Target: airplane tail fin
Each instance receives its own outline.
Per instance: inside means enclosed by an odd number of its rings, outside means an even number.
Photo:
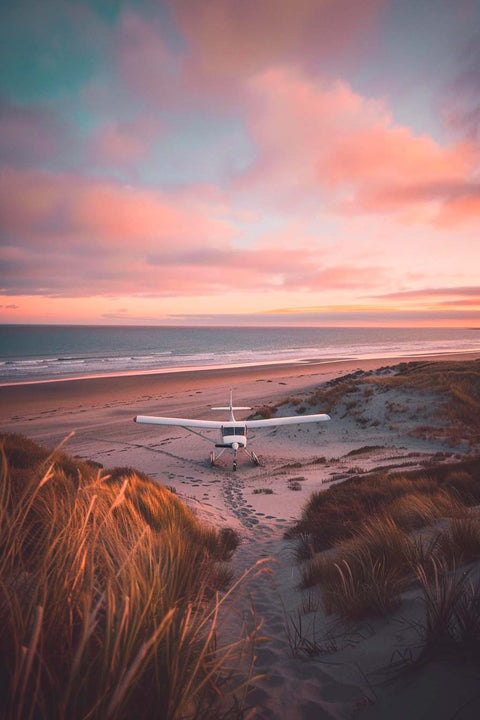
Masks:
[[[235,410],[249,410],[253,408],[246,406],[233,406],[233,392],[231,389],[230,394],[230,404],[228,407],[224,406],[220,407],[212,407],[211,410],[216,410],[229,411],[231,412]]]

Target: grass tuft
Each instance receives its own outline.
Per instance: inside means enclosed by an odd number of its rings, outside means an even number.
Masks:
[[[443,558],[445,563],[450,567],[455,566],[459,566],[460,564],[480,559],[480,523],[478,518],[466,517],[462,517],[453,519],[448,529],[440,533],[437,538],[438,546],[438,554]]]
[[[431,524],[438,518],[443,517],[453,517],[462,513],[462,505],[446,491],[440,490],[435,491],[430,494],[422,494],[418,492],[410,492],[402,495],[386,506],[386,511],[395,521],[399,526],[405,530],[415,530]]]
[[[134,717],[167,719],[241,717],[251,668],[253,630],[221,646],[217,642],[218,619],[224,606],[239,588],[226,564],[240,541],[236,533],[227,527],[218,531],[205,525],[170,491],[130,468],[106,472],[56,451],[50,452],[19,436],[6,435],[1,443],[0,532],[0,677],[6,718],[111,718]]]
[[[356,620],[370,614],[383,614],[396,606],[411,571],[409,558],[410,554],[410,543],[408,537],[390,517],[383,516],[373,518],[350,539],[338,544],[333,555],[324,556],[319,555],[303,569],[301,585],[303,588],[319,585],[322,591],[325,608],[328,613],[335,613],[347,620]]]
[[[467,651],[478,661],[480,657],[480,584],[472,582],[468,573],[449,572],[445,564],[433,558],[428,569],[424,566],[417,566],[417,576],[420,582],[425,610],[424,633],[425,647],[423,655],[446,650],[458,652],[463,660]]]

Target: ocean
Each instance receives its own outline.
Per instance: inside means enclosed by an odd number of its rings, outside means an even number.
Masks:
[[[384,358],[393,358],[405,355],[425,356],[430,354],[469,351],[480,352],[480,328],[437,328],[433,329],[383,328],[261,327],[195,327],[2,325],[0,329],[0,384],[35,382],[59,379],[154,372],[159,370],[215,367],[313,360]]]

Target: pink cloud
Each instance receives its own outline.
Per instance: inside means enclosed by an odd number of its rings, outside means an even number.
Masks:
[[[134,188],[109,181],[93,180],[79,177],[36,172],[5,170],[0,177],[0,208],[5,229],[31,239],[45,236],[45,242],[64,244],[65,238],[77,239],[85,246],[97,245],[99,241],[104,245],[129,246],[136,242],[137,249],[154,248],[160,249],[178,241],[185,247],[195,247],[206,240],[214,246],[231,237],[234,231],[232,226],[216,216],[210,205],[196,199],[194,191],[188,196],[181,193],[171,194],[143,188]]]
[[[358,291],[384,284],[388,276],[388,271],[386,268],[374,266],[358,266],[340,265],[338,266],[328,267],[321,269],[311,269],[302,275],[300,274],[287,279],[286,285],[290,288],[305,289],[316,291],[327,288],[344,289],[350,289],[357,293]]]
[[[145,156],[148,149],[148,141],[152,134],[149,130],[141,125],[111,123],[97,129],[90,140],[90,152],[94,161],[101,161],[112,162],[117,166],[131,165]]]
[[[164,193],[148,189],[136,189],[109,182],[41,173],[7,170],[0,177],[0,210],[7,239],[2,253],[5,287],[9,292],[24,290],[37,293],[77,295],[114,292],[161,295],[217,291],[236,283],[243,287],[253,286],[289,269],[296,254],[288,249],[282,262],[282,253],[255,253],[235,251],[232,245],[236,229],[223,218],[224,206],[198,199],[193,188],[189,193]]]
[[[395,292],[376,296],[377,298],[401,299],[449,296],[472,296],[480,298],[480,286],[451,286],[453,287],[422,288]]]
[[[241,0],[199,0],[193,4],[190,0],[171,0],[170,4],[173,9],[177,22],[187,41],[191,55],[191,67],[205,77],[230,79],[249,76],[262,71],[274,64],[287,61],[312,65],[329,58],[358,56],[359,52],[365,52],[372,43],[377,20],[386,4],[383,0],[365,0],[361,3],[351,0],[336,0],[332,2],[319,2],[315,0],[300,0],[296,3],[289,0]]]
[[[471,298],[473,299],[461,299],[445,301],[438,303],[439,306],[446,306],[469,307],[478,307],[480,311],[480,293],[477,299]]]
[[[46,252],[40,248],[23,251],[12,257],[8,247],[0,250],[0,258],[6,273],[1,292],[12,295],[25,294],[57,297],[118,296],[176,297],[230,293],[236,291],[260,290],[266,292],[283,286],[284,278],[293,271],[291,253],[279,252],[267,262],[265,258],[259,267],[256,262],[255,252],[245,258],[241,251],[233,252],[228,263],[225,254],[217,264],[213,263],[202,264],[197,258],[187,258],[185,263],[182,255],[165,263],[159,257],[156,262],[135,253],[115,252],[106,253],[102,248],[88,252],[81,256],[77,253],[58,250]]]
[[[122,11],[116,30],[114,46],[115,63],[126,89],[142,100],[161,108],[212,107],[212,101],[223,111],[231,104],[237,104],[244,91],[244,80],[264,71],[276,64],[286,62],[301,66],[316,73],[320,62],[329,62],[332,58],[342,66],[357,67],[360,57],[371,52],[383,9],[387,6],[387,0],[339,0],[323,2],[304,0],[294,3],[289,0],[212,0],[169,0],[172,24],[178,34],[173,43],[165,22],[151,14],[148,18],[130,9]],[[90,87],[89,97],[96,104],[102,104],[103,94]]]
[[[253,290],[268,291],[300,289],[316,290],[357,286],[376,287],[382,276],[377,269],[326,264],[321,251],[303,244],[293,230],[280,232],[277,241],[272,237],[253,248],[235,246],[237,231],[224,217],[226,209],[223,203],[204,202],[202,191],[197,198],[194,190],[167,194],[147,189],[134,189],[110,182],[11,170],[3,173],[0,182],[0,210],[3,216],[7,239],[0,253],[4,275],[2,291],[9,294],[34,294],[67,297],[99,295],[187,296]]]
[[[149,23],[139,15],[131,11],[126,11],[122,14],[116,37],[116,55],[120,73],[127,87],[138,96],[149,100],[156,104],[168,104],[171,108],[174,98],[178,98],[183,74],[183,61],[180,56],[171,50],[167,44],[161,24],[153,20]]]
[[[121,11],[109,37],[108,51],[111,56],[111,65],[114,72],[112,77],[97,76],[93,78],[83,89],[83,99],[95,112],[99,112],[105,117],[125,117],[125,112],[128,117],[133,109],[143,114],[148,106],[156,111],[177,109],[184,104],[185,85],[184,72],[185,61],[182,51],[169,45],[168,33],[164,25],[155,12],[148,13],[148,17],[129,8]],[[190,104],[190,97],[186,102]]]
[[[468,222],[472,223],[478,233],[478,228],[480,216],[480,190],[477,190],[476,194],[466,195],[457,199],[453,199],[443,205],[438,215],[437,222],[440,226],[449,228],[455,226]]]
[[[440,145],[428,136],[417,136],[408,128],[395,125],[385,102],[367,99],[356,93],[344,82],[327,84],[315,82],[297,70],[276,67],[250,81],[249,128],[258,148],[258,160],[239,182],[240,189],[254,191],[281,203],[293,206],[310,201],[323,201],[325,207],[346,212],[404,212],[420,204],[427,206],[432,200],[440,204],[450,201],[449,191],[456,197],[471,193],[473,188],[474,151],[470,144]],[[459,208],[467,214],[472,208],[466,202]],[[460,213],[448,215],[452,221],[459,219]],[[436,216],[441,217],[437,207]]]

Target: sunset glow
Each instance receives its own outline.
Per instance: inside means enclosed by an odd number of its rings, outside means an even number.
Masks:
[[[480,217],[479,140],[480,102],[479,4],[473,0],[366,0],[263,0],[179,0],[124,2],[49,0],[41,4],[25,0],[2,8],[2,80],[0,206],[2,228],[0,294],[0,323],[176,324],[275,324],[427,326],[474,326],[480,324]]]

